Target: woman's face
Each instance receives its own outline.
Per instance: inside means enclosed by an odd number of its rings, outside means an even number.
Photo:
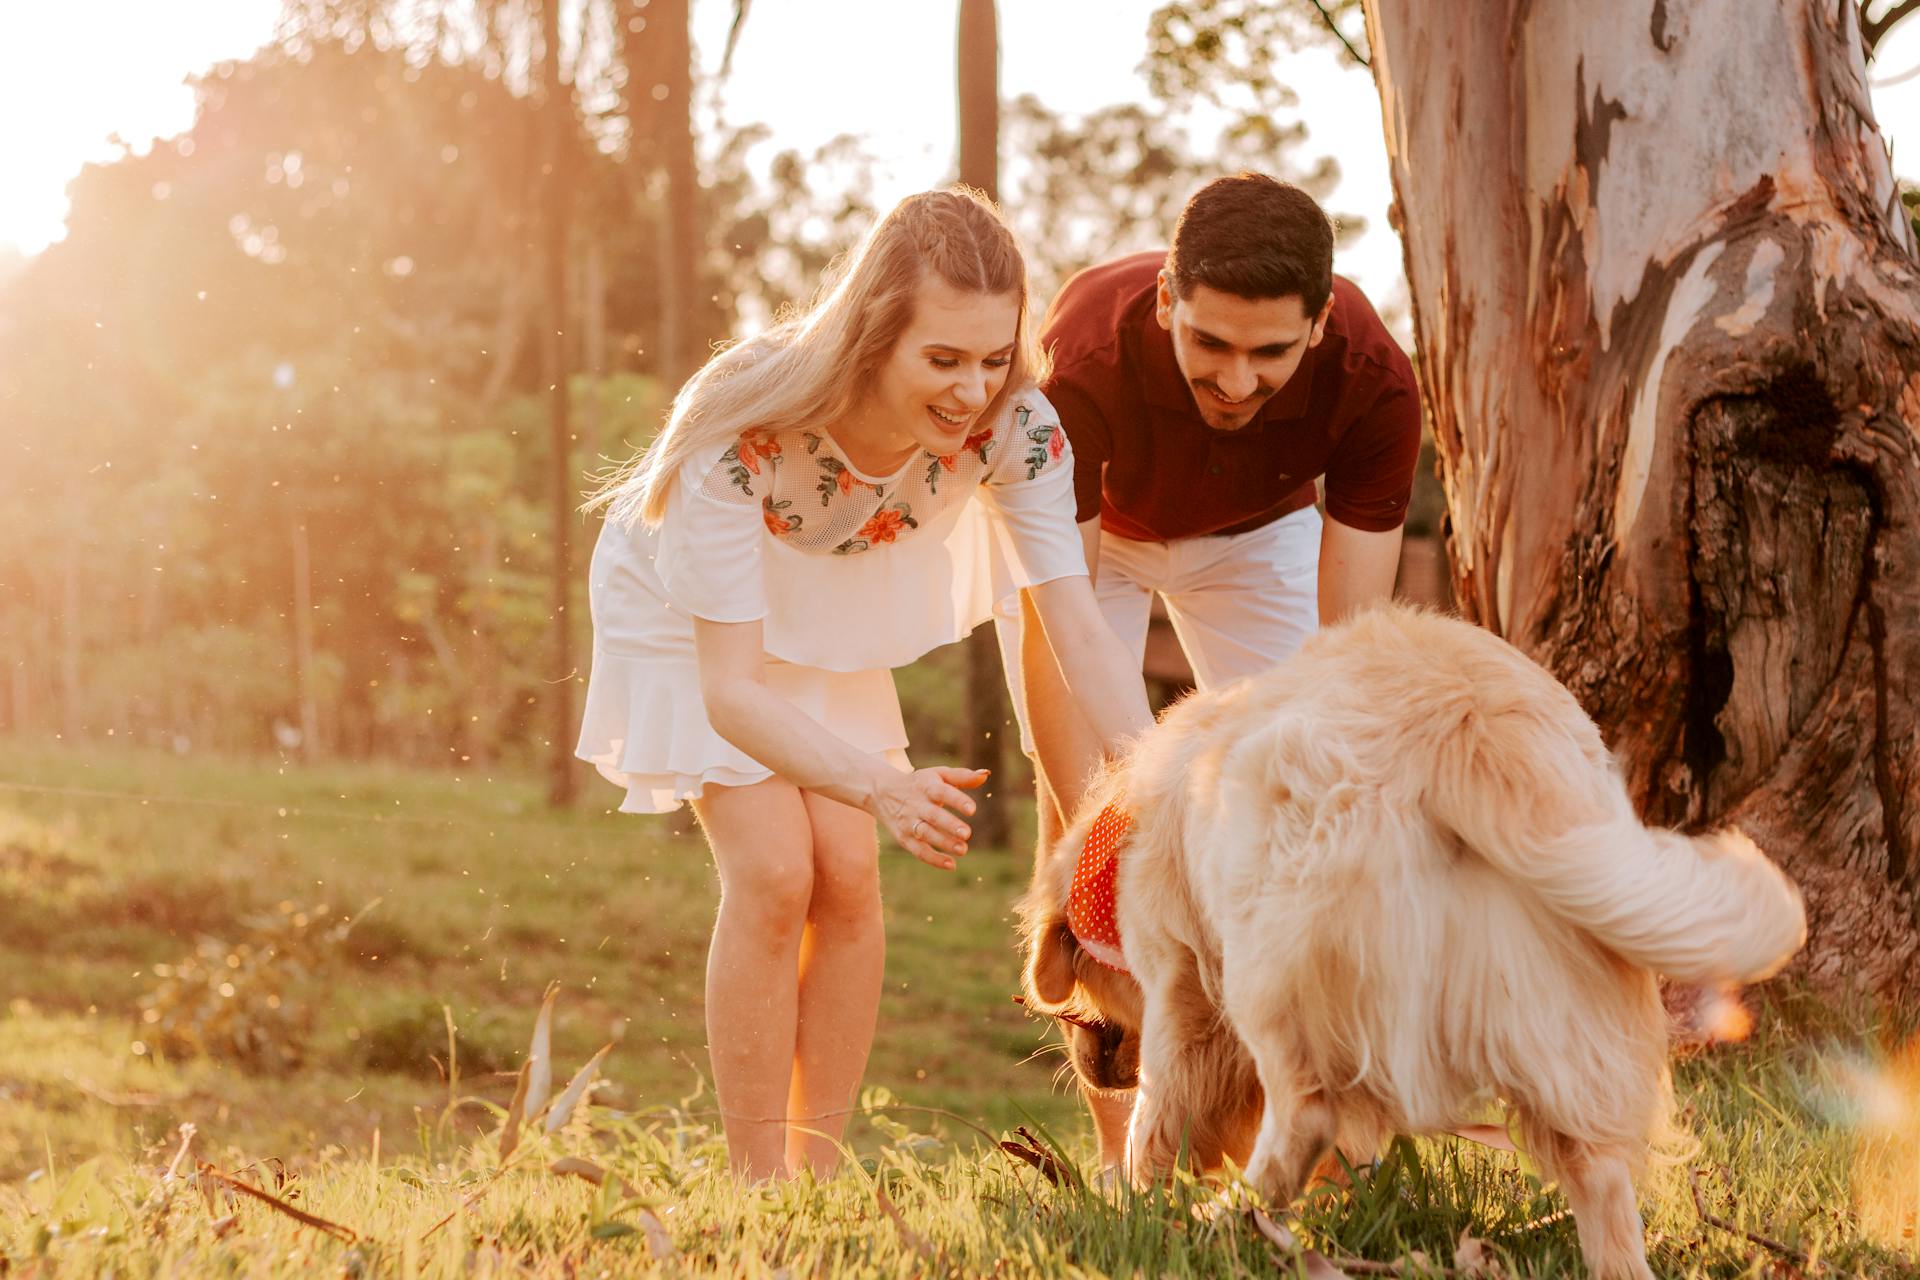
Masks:
[[[878,430],[886,430],[894,447],[916,446],[939,456],[958,452],[986,409],[1009,377],[1020,310],[1018,293],[984,294],[960,290],[931,274],[919,283],[912,319],[877,372],[864,417]]]

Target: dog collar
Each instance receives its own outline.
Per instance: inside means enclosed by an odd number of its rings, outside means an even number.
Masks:
[[[1120,972],[1129,972],[1117,924],[1115,891],[1119,846],[1131,827],[1131,818],[1116,804],[1109,804],[1096,816],[1079,856],[1067,903],[1067,923],[1078,944],[1104,966]]]

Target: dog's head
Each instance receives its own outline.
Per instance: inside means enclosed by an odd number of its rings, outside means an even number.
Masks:
[[[1036,859],[1034,878],[1021,906],[1024,953],[1023,981],[1026,1007],[1059,1020],[1075,1074],[1084,1085],[1099,1091],[1125,1091],[1137,1087],[1142,1000],[1139,986],[1130,975],[1104,966],[1079,945],[1068,923],[1066,906],[1079,848],[1086,838],[1087,822],[1076,823],[1051,850],[1042,849]]]

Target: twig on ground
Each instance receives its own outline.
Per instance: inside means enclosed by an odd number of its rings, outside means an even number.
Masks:
[[[1402,1276],[1406,1274],[1405,1261],[1385,1262],[1338,1254],[1330,1256],[1302,1246],[1295,1234],[1256,1205],[1249,1207],[1246,1214],[1260,1235],[1291,1259],[1298,1258],[1308,1280],[1330,1280],[1343,1275]],[[1421,1274],[1453,1277],[1456,1271],[1429,1262],[1420,1265]]]
[[[220,1183],[230,1189],[263,1202],[285,1215],[348,1244],[358,1243],[359,1237],[352,1229],[308,1213],[265,1191],[219,1170],[209,1162],[201,1161],[197,1166],[199,1177]]]
[[[419,1238],[423,1241],[428,1239],[451,1222],[454,1218],[477,1202],[508,1169],[515,1166],[510,1164],[499,1166],[467,1197],[454,1209],[426,1230]]]
[[[1779,1241],[1744,1229],[1732,1222],[1710,1213],[1705,1204],[1700,1185],[1701,1169],[1689,1169],[1689,1177],[1693,1200],[1700,1220],[1707,1225],[1738,1235],[1753,1243],[1791,1260],[1802,1268],[1808,1264],[1808,1256],[1805,1252]]]

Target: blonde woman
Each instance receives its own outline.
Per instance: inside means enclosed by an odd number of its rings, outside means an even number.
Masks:
[[[591,566],[595,657],[578,753],[627,790],[623,810],[661,813],[689,799],[712,849],[722,888],[705,981],[709,1047],[733,1171],[752,1179],[829,1168],[874,1035],[883,961],[876,823],[923,863],[949,871],[967,850],[979,770],[912,766],[891,670],[966,634],[1016,589],[1027,588],[1082,714],[1110,749],[1151,723],[1140,675],[1098,612],[1076,524],[1070,454],[1052,408],[1032,387],[1040,371],[1022,256],[1009,231],[983,197],[953,189],[910,196],[875,225],[807,312],[717,356],[681,390],[660,439],[614,477],[596,499],[610,508]]]

